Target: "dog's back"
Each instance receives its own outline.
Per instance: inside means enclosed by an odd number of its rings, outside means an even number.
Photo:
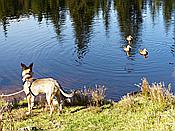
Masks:
[[[56,93],[59,89],[60,88],[58,83],[57,85],[57,81],[51,78],[41,78],[43,79],[38,79],[34,81],[33,82],[31,86],[31,89],[35,95],[38,95],[40,93],[44,93],[49,94],[47,93],[51,94],[49,93],[53,94],[51,93]]]

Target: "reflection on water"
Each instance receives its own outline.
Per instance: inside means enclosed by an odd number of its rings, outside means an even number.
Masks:
[[[93,23],[93,19],[95,15],[94,8],[95,4],[96,3],[87,1],[79,0],[81,1],[74,0],[67,2],[70,13],[70,15],[72,19],[72,24],[74,28],[74,34],[76,39],[75,40],[76,47],[76,51],[78,59],[82,59],[85,54],[87,53],[88,45],[90,42],[91,34],[93,34],[93,28],[92,30]]]
[[[19,90],[22,86],[19,66],[21,62],[27,63],[34,62],[34,71],[36,77],[53,77],[58,80],[66,88],[78,88],[84,85],[104,84],[107,88],[107,97],[117,100],[124,94],[128,92],[137,90],[134,84],[139,82],[142,77],[147,77],[151,82],[156,81],[160,81],[171,82],[174,88],[174,64],[168,63],[174,63],[175,41],[175,0],[170,0],[166,1],[160,0],[155,0],[151,1],[147,0],[132,0],[128,1],[118,0],[45,0],[0,0],[0,7],[0,89],[11,89],[16,85]],[[125,53],[122,48],[127,45],[126,37],[131,34],[134,38],[131,44],[133,50],[129,53]],[[149,57],[146,59],[139,55],[138,49],[146,47],[149,51]]]

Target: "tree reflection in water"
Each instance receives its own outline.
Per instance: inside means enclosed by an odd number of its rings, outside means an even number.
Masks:
[[[122,38],[125,38],[127,35],[132,34],[137,42],[141,36],[140,31],[142,27],[143,18],[144,10],[149,6],[153,20],[158,12],[162,9],[166,28],[168,31],[169,23],[173,17],[173,12],[175,9],[175,1],[173,0],[163,1],[165,0],[155,0],[151,1],[147,0],[98,0],[47,0],[0,0],[0,21],[3,26],[4,33],[7,38],[8,32],[7,25],[10,26],[9,20],[17,19],[19,20],[24,17],[30,17],[30,15],[34,16],[38,20],[39,24],[44,19],[49,20],[53,23],[55,31],[59,39],[63,38],[62,37],[62,29],[65,24],[66,16],[70,14],[74,31],[75,39],[76,51],[78,59],[83,58],[88,51],[88,45],[90,41],[93,34],[93,20],[95,16],[98,16],[100,11],[102,11],[103,19],[106,33],[108,33],[110,22],[111,24],[110,17],[110,11],[112,6],[116,10],[118,18],[118,22],[120,26],[120,30]],[[133,53],[134,54],[138,47],[136,44]]]

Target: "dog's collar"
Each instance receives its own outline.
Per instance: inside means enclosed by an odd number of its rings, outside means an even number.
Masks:
[[[23,85],[27,82],[25,81],[27,80],[23,81]]]
[[[28,79],[32,78],[32,75],[30,73],[26,73],[22,78],[23,84],[25,83],[26,79]]]

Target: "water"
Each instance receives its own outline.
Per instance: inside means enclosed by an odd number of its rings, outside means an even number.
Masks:
[[[147,0],[132,1],[114,0],[70,0],[18,0],[14,1],[8,0],[0,0],[0,7],[0,90],[3,91],[10,91],[22,89],[20,62],[22,62],[28,65],[32,62],[34,63],[35,78],[48,77],[52,77],[59,81],[66,90],[81,88],[88,86],[93,86],[96,84],[105,85],[107,89],[107,98],[118,100],[125,94],[132,91],[136,91],[139,89],[133,84],[141,82],[141,78],[145,77],[151,82],[158,81],[156,82],[164,81],[166,85],[171,82],[172,90],[175,90],[175,14],[175,4],[174,0],[165,1],[161,0],[155,0],[151,1]],[[126,36],[130,34],[135,38],[131,46],[132,46],[131,56],[128,56],[123,50],[123,46],[127,45]],[[138,50],[141,48],[147,48],[149,52],[149,56],[145,59],[144,57],[139,55]]]

